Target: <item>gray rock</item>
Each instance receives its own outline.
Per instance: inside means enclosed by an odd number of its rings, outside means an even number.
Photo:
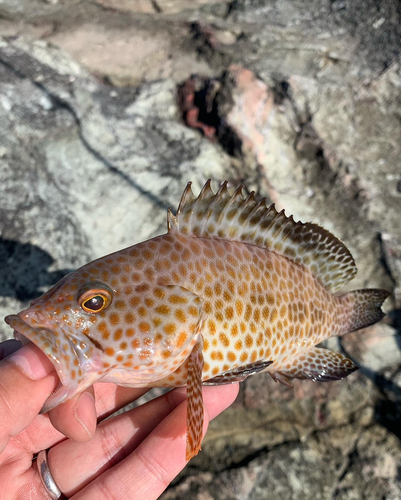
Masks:
[[[163,500],[177,500],[182,498],[232,500],[308,500],[315,498],[326,500],[337,498],[344,500],[358,499],[373,500],[380,498],[399,500],[401,496],[400,482],[397,476],[401,457],[399,451],[394,454],[394,450],[398,445],[394,437],[384,429],[378,426],[360,429],[353,424],[314,434],[307,442],[288,442],[276,448],[261,454],[240,466],[215,474],[209,472],[197,471],[191,476],[163,495]]]

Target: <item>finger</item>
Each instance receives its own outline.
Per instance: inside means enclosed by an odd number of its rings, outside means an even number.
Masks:
[[[68,497],[93,481],[104,472],[111,468],[123,460],[146,439],[163,420],[182,403],[186,400],[186,389],[182,388],[170,392],[135,409],[106,421],[99,425],[94,437],[90,443],[74,443],[66,440],[50,450],[49,455],[49,463],[52,474],[60,488]],[[237,384],[224,387],[224,391],[220,387],[204,388],[204,400],[212,418],[235,399],[238,391]],[[173,429],[181,432],[183,441],[182,456],[185,465],[186,416],[182,422],[175,421],[171,424]],[[131,498],[149,498],[145,496],[139,497],[134,496]]]
[[[151,500],[158,498],[172,480],[185,466],[186,402],[183,402],[161,422],[146,440],[124,460],[108,470],[97,479],[75,495],[73,500],[95,500],[102,494],[111,500],[123,498],[141,499],[145,498]],[[209,421],[208,413],[204,415],[203,432],[206,432]]]
[[[0,362],[0,454],[4,449],[11,436],[18,434],[28,426],[38,414],[45,401],[56,387],[58,379],[52,364],[38,348],[32,344],[28,344]]]
[[[59,442],[65,440],[65,433],[69,434],[68,428],[69,422],[75,418],[73,414],[60,411],[57,417],[56,427],[61,430],[61,432],[54,427],[50,421],[49,412],[38,416],[24,432],[18,436],[18,442],[25,450],[34,454],[44,449],[47,449]],[[103,419],[136,399],[149,390],[147,389],[130,389],[121,387],[111,383],[96,383],[93,387],[95,391],[95,402],[98,419]]]
[[[93,436],[95,432],[97,421],[97,415],[96,411],[93,386],[83,392],[75,396],[66,402],[49,411],[50,420],[54,427],[66,436],[75,441],[84,442],[90,440]]]
[[[98,418],[102,420],[119,410],[128,404],[136,400],[144,394],[149,391],[149,388],[127,388],[113,384],[115,383],[107,383],[99,382],[94,385],[95,393],[96,408],[97,410]]]
[[[60,405],[49,412],[50,419],[54,427],[59,431],[72,440],[82,442],[90,440],[93,436],[96,428],[96,422],[104,419],[116,411],[122,408],[141,396],[149,390],[148,388],[134,389],[123,388],[110,383],[97,383],[82,393],[77,395],[65,403]]]
[[[185,456],[186,440],[186,402],[183,402],[168,415],[128,457],[104,473],[96,480],[72,497],[73,500],[93,500],[106,497],[112,500],[123,498],[140,499],[156,499],[186,464]],[[205,388],[204,395],[204,403],[208,411],[205,414],[204,433],[208,424],[209,419],[218,414],[233,402],[238,392],[238,387],[227,386]],[[211,393],[212,401],[207,398]]]
[[[16,340],[12,339],[0,343],[0,360],[1,360],[7,357],[22,347],[23,345],[22,343]]]
[[[49,461],[52,473],[57,483],[64,493],[69,496],[94,479],[103,472],[120,461],[145,439],[148,434],[174,409],[186,399],[186,389],[179,389],[170,392],[130,411],[103,422],[98,426],[95,435],[90,444],[82,444],[66,441],[53,448],[49,452]],[[69,468],[64,467],[66,463],[70,464]]]

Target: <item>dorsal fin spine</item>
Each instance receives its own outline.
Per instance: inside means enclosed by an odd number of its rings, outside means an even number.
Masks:
[[[167,224],[168,232],[173,231],[173,230],[178,228],[178,224],[177,219],[172,212],[170,208],[168,208],[167,217]]]
[[[201,201],[208,197],[209,194],[213,194],[211,187],[211,179],[208,179],[208,180],[203,187],[198,197],[199,200]]]
[[[178,217],[181,213],[184,206],[190,202],[195,200],[196,198],[193,193],[191,188],[192,184],[192,182],[188,182],[186,187],[184,191],[178,208],[176,217],[178,218]]]

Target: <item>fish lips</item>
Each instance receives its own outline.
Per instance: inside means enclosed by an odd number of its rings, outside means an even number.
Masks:
[[[25,322],[17,315],[10,315],[5,317],[5,322],[14,329],[14,336],[16,340],[21,341],[24,345],[30,342],[34,343],[39,349],[43,351],[52,362],[54,365],[54,360],[51,353],[51,348],[57,348],[57,344],[54,340],[54,333],[49,329],[43,326],[36,326],[34,327]],[[49,345],[47,349],[43,344],[43,338],[45,338]]]
[[[86,372],[81,380],[72,380],[70,373],[70,366],[60,353],[60,333],[56,338],[54,331],[43,326],[32,326],[23,321],[18,315],[10,315],[5,318],[5,322],[14,329],[14,334],[15,338],[25,344],[30,341],[38,347],[48,358],[52,363],[56,371],[59,378],[59,383],[57,387],[45,402],[41,412],[42,413],[46,412],[69,399],[75,394],[81,391],[90,385],[95,382],[93,375],[88,377]],[[65,334],[61,332],[61,337],[64,344],[67,344],[70,357],[75,357],[80,361],[73,345]],[[73,360],[70,363],[71,366]]]

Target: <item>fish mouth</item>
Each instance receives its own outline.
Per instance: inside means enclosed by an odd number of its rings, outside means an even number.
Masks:
[[[25,345],[30,342],[36,345],[47,357],[53,365],[57,373],[59,379],[59,383],[53,392],[44,403],[41,413],[44,413],[64,402],[94,383],[94,371],[88,374],[85,369],[81,379],[72,380],[71,373],[71,366],[76,357],[78,364],[81,362],[79,354],[76,351],[73,344],[64,332],[56,332],[44,326],[39,325],[32,326],[25,322],[17,315],[10,315],[5,318],[5,322],[14,330],[14,337]],[[70,361],[60,352],[60,347],[61,341],[67,348]]]

